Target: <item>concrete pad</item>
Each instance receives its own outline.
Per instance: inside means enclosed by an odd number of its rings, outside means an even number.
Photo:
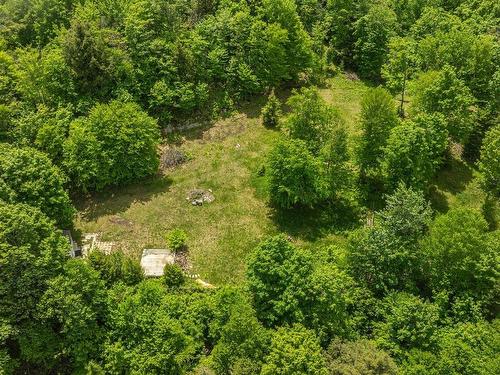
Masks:
[[[174,264],[175,259],[175,255],[167,249],[144,249],[141,259],[141,266],[143,269],[146,277],[158,277],[163,276],[163,269],[166,264]]]

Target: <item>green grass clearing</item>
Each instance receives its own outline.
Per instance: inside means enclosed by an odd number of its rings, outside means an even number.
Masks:
[[[246,254],[265,236],[282,232],[290,236],[300,245],[308,247],[344,240],[339,232],[345,219],[342,212],[335,209],[303,210],[290,212],[275,212],[266,204],[265,179],[257,175],[272,144],[279,135],[279,130],[266,129],[260,124],[259,111],[266,99],[261,97],[242,105],[240,111],[234,117],[216,122],[206,129],[193,130],[183,135],[180,147],[192,157],[187,163],[166,172],[164,176],[122,188],[108,191],[80,200],[77,204],[79,212],[75,227],[82,232],[101,232],[104,239],[114,241],[118,247],[138,257],[144,248],[162,248],[166,246],[165,234],[176,227],[188,232],[189,257],[193,265],[193,271],[212,284],[238,283],[243,279]],[[360,113],[360,100],[367,87],[360,81],[354,81],[338,76],[328,81],[326,87],[320,89],[322,96],[330,103],[337,107],[346,120],[351,136],[358,135],[357,121]],[[438,175],[433,202],[437,209],[445,210],[461,199],[476,202],[477,198],[472,187],[468,188],[470,179],[467,170],[454,166]],[[215,202],[201,206],[192,206],[186,199],[189,191],[196,188],[211,189],[215,197]],[[276,93],[283,100],[290,94],[290,90]]]

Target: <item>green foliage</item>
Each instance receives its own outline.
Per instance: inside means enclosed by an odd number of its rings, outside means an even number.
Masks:
[[[414,244],[409,244],[384,227],[367,230],[360,230],[352,233],[349,238],[347,250],[348,254],[347,258],[350,274],[354,277],[361,283],[365,285],[377,295],[383,295],[392,290],[414,290],[415,286],[415,280],[418,276],[421,260],[419,257]]]
[[[399,122],[392,97],[385,89],[381,88],[369,89],[362,100],[361,120],[361,124],[362,133],[358,149],[358,161],[360,168],[361,176],[370,180],[376,180],[380,178],[380,161],[383,155],[383,150],[386,144],[391,131]]]
[[[410,186],[420,189],[425,189],[429,181],[433,176],[442,162],[442,160],[448,145],[448,140],[445,122],[444,118],[437,114],[432,115],[420,115],[413,120],[407,120],[392,129],[385,148],[382,163],[382,170],[387,182],[389,189],[393,189],[398,183],[402,182]]]
[[[392,290],[402,290],[413,291],[422,279],[422,256],[416,245],[426,232],[431,216],[431,212],[428,204],[421,193],[400,185],[393,194],[387,198],[387,207],[376,215],[376,225],[372,228],[355,231],[350,235],[348,243],[347,262],[351,275],[377,295],[383,295]]]
[[[319,340],[323,343],[327,343],[334,336],[347,336],[350,332],[350,325],[348,317],[349,308],[353,300],[355,284],[353,280],[344,272],[331,265],[314,268],[310,257],[290,244],[283,235],[264,240],[251,254],[248,260],[247,276],[248,288],[252,295],[258,318],[267,326],[300,323],[315,331]]]
[[[50,280],[48,287],[38,304],[37,318],[48,327],[57,327],[51,334],[50,343],[57,343],[57,351],[51,355],[60,356],[71,361],[75,369],[83,369],[88,362],[90,358],[95,358],[100,352],[100,347],[104,337],[104,330],[102,324],[107,318],[106,294],[103,283],[99,278],[98,273],[81,260],[70,260],[65,264],[63,273]],[[42,360],[49,357],[50,353],[33,353],[31,350],[43,347],[43,341],[37,344],[35,336],[28,339],[24,339],[21,346],[25,356],[30,357],[38,357]]]
[[[107,186],[125,184],[156,174],[159,164],[159,158],[157,152],[159,141],[159,133],[156,121],[141,110],[139,106],[133,103],[126,103],[114,101],[109,104],[98,104],[91,111],[88,117],[80,118],[74,121],[70,127],[69,135],[64,145],[64,165],[72,180],[73,185],[84,191],[91,190],[100,190]]]
[[[46,47],[41,52],[33,49],[26,49],[19,51],[15,72],[16,82],[15,89],[24,102],[33,106],[39,104],[44,104],[55,108],[59,105],[63,106],[73,102],[76,98],[76,94],[71,71],[65,60],[61,50],[56,48]]]
[[[326,182],[328,185],[328,191],[331,198],[338,198],[345,193],[352,193],[355,189],[353,176],[355,175],[354,167],[351,163],[348,147],[348,134],[345,126],[342,125],[333,130],[331,137],[323,147],[320,152],[320,158],[324,163],[324,173]]]
[[[237,303],[232,305],[230,315],[227,321],[220,329],[220,338],[211,353],[210,358],[211,363],[217,374],[248,374],[259,373],[269,344],[269,334],[262,326],[255,316],[255,313],[249,305],[244,303]]]
[[[111,373],[131,372],[136,373],[161,374],[176,374],[183,373],[194,353],[193,339],[187,335],[179,321],[169,316],[167,312],[171,309],[166,301],[162,303],[165,294],[164,287],[156,280],[147,280],[140,284],[135,292],[127,294],[119,300],[110,313],[112,317],[110,321],[110,340],[106,345],[104,353],[104,368]]]
[[[494,229],[498,191],[498,39],[496,35],[499,5],[493,0],[168,0],[0,0],[0,140],[11,144],[0,144],[0,373],[101,374],[371,374],[500,374],[498,321],[500,236]],[[304,250],[295,247],[282,236],[265,239],[249,256],[246,285],[232,286],[243,267],[236,221],[227,234],[219,224],[202,263],[198,249],[192,249],[195,265],[217,289],[186,282],[179,266],[167,266],[161,279],[145,281],[139,262],[121,253],[92,252],[86,260],[69,260],[69,243],[55,227],[70,227],[75,212],[64,188],[67,179],[51,162],[65,169],[76,201],[93,206],[77,225],[84,231],[98,229],[123,243],[140,232],[156,243],[167,223],[151,228],[152,215],[136,214],[132,203],[166,188],[163,180],[148,186],[130,187],[125,194],[84,196],[88,192],[130,183],[157,174],[160,128],[232,114],[242,103],[248,118],[237,152],[224,152],[219,164],[236,161],[241,170],[224,170],[219,180],[230,173],[242,177],[262,164],[263,154],[270,151],[264,179],[255,176],[257,198],[250,189],[238,189],[248,207],[223,198],[215,219],[257,207],[269,227],[243,223],[257,238],[280,230],[294,237]],[[296,88],[287,103],[288,116],[280,122],[281,105],[272,92],[262,113],[263,124],[271,128],[281,123],[287,135],[270,150],[277,133],[255,125],[254,95],[269,92],[271,87]],[[468,161],[478,161],[480,185],[463,180],[477,174],[442,163],[450,139],[463,144]],[[349,221],[344,208],[358,205],[358,191],[365,193],[368,225],[351,233],[340,233],[331,217]],[[324,82],[325,74],[345,71],[349,80],[384,81],[391,94],[382,88],[369,89],[361,107],[361,122],[356,128],[360,82],[346,85],[341,77]],[[290,217],[290,209],[266,218],[261,188],[267,181],[270,202],[279,209],[301,206],[301,217]],[[134,230],[105,223],[100,216],[130,208]],[[177,230],[166,239],[172,251],[183,251],[186,234]],[[172,170],[172,182],[186,187],[200,175]],[[421,191],[432,193],[432,201],[448,212],[435,219]],[[175,217],[178,199],[183,189],[171,189],[166,204]],[[202,145],[185,135],[200,157],[214,145]],[[231,250],[225,257],[210,253],[217,245]],[[370,216],[387,190],[386,207]],[[223,151],[234,148],[231,140],[220,140]],[[359,171],[351,165],[350,152],[356,152]],[[127,253],[138,249],[143,241],[131,241]],[[480,214],[479,208],[490,216],[490,228]],[[192,223],[187,219],[177,224],[184,229]],[[323,82],[332,89],[309,87]],[[214,220],[214,211],[209,209],[204,217]],[[341,104],[338,110],[326,104],[331,101]],[[206,234],[202,228],[192,235]]]
[[[11,127],[11,111],[9,107],[5,105],[1,104],[0,105],[0,141],[4,142],[5,141],[10,137]]]
[[[105,282],[108,287],[118,282],[122,282],[127,285],[135,285],[142,281],[144,277],[140,263],[136,260],[131,258],[120,251],[115,251],[109,254],[106,254],[99,249],[95,249],[88,255],[87,260],[90,266],[99,273],[100,278]]]
[[[273,326],[288,322],[300,321],[303,315],[301,309],[309,292],[307,285],[304,281],[308,278],[312,271],[312,264],[311,259],[291,245],[284,236],[277,236],[268,239],[259,244],[251,254],[248,260],[247,273],[248,287],[252,295],[258,318],[267,326]]]
[[[330,264],[316,267],[308,279],[304,279],[303,283],[308,289],[306,300],[304,307],[302,307],[304,318],[302,322],[307,328],[314,330],[318,339],[322,345],[326,345],[333,337],[348,337],[352,332],[352,328],[350,312],[355,300],[357,286],[353,279],[344,271]]]
[[[465,323],[444,329],[439,332],[437,344],[437,350],[432,352],[412,351],[402,367],[402,373],[407,375],[426,374],[478,374],[483,375],[497,373],[500,368],[499,358],[496,354],[498,352],[500,343],[498,325],[498,319],[490,323],[484,322],[480,322],[475,324],[469,323]]]
[[[356,40],[354,48],[354,58],[359,71],[363,77],[376,81],[380,79],[381,70],[388,52],[388,45],[390,38],[396,34],[398,27],[396,16],[393,10],[383,3],[375,3],[369,8],[368,13],[356,21],[355,32]]]
[[[174,252],[179,252],[186,249],[187,234],[186,232],[180,229],[177,228],[172,230],[167,234],[166,238],[168,247]]]
[[[72,225],[73,216],[75,211],[71,203],[67,193],[64,189],[65,177],[59,168],[55,167],[45,154],[29,147],[23,148],[18,148],[5,144],[0,144],[0,186],[0,190],[7,189],[10,194],[0,194],[11,203],[24,203],[38,208],[51,219],[56,221],[59,226],[68,227]]]
[[[486,133],[481,150],[481,157],[479,163],[479,169],[481,174],[482,182],[486,190],[491,192],[495,196],[500,196],[500,126],[497,125]]]
[[[364,1],[339,0],[331,1],[326,1],[326,6],[324,10],[324,15],[320,22],[315,25],[316,29],[320,32],[328,47],[328,62],[333,62],[336,64],[342,64],[348,67],[352,67],[353,63],[353,56],[354,44],[356,40],[355,34],[356,22],[359,18],[364,15]]]
[[[387,60],[382,68],[382,76],[386,82],[387,86],[395,93],[400,93],[400,101],[399,112],[400,116],[404,117],[404,107],[408,81],[412,79],[417,69],[415,46],[415,42],[413,39],[406,37],[394,37],[389,40],[388,47],[388,53]]]
[[[377,213],[376,218],[379,220],[382,227],[386,228],[392,233],[408,242],[417,241],[425,234],[427,233],[428,227],[432,219],[432,209],[421,192],[414,190],[403,185],[399,185],[392,195],[386,196],[386,207]]]
[[[9,54],[5,52],[0,50],[0,103],[5,104],[9,103],[13,93],[14,85],[15,81],[14,80],[14,59]]]
[[[337,198],[350,186],[352,171],[349,161],[349,156],[347,146],[347,134],[344,122],[338,111],[323,100],[316,87],[303,88],[298,92],[294,91],[287,103],[291,110],[283,124],[291,140],[279,142],[269,156],[270,172],[270,193],[272,201],[282,207],[289,207],[297,203],[311,205],[326,197]],[[311,190],[306,193],[305,188]]]
[[[54,228],[54,224],[36,208],[20,204],[6,204],[0,201],[0,317],[15,324],[32,317],[41,296],[48,286],[49,279],[62,272],[62,268],[69,252],[69,244],[62,234]]]
[[[270,351],[265,359],[265,363],[261,372],[262,375],[296,375],[300,374],[323,375],[328,374],[325,362],[321,352],[321,348],[313,333],[299,325],[295,325],[290,328],[279,327],[274,334],[271,342]]]
[[[288,79],[292,80],[297,79],[299,74],[303,72],[314,68],[315,63],[315,59],[310,38],[304,28],[297,12],[296,2],[292,0],[262,0],[262,7],[260,10],[263,19],[270,24],[276,24],[286,31],[287,35],[287,39],[283,46],[286,53]]]
[[[282,208],[288,208],[298,205],[302,205],[311,206],[323,199],[325,191],[325,186],[322,176],[322,167],[321,162],[312,155],[308,150],[307,144],[303,140],[294,139],[290,140],[281,140],[276,143],[268,157],[268,164],[266,170],[268,181],[269,196],[272,203]]]
[[[378,349],[374,342],[366,339],[362,339],[351,342],[343,342],[337,339],[329,345],[326,354],[327,366],[330,374],[341,375],[359,374],[374,375],[396,375],[398,372],[398,368],[390,356],[385,351]]]
[[[447,291],[454,296],[463,296],[468,295],[487,305],[495,300],[498,292],[494,285],[497,281],[499,272],[498,251],[499,237],[497,232],[487,233],[488,225],[480,213],[470,209],[456,208],[443,215],[439,216],[434,222],[431,227],[429,236],[424,240],[423,247],[428,264],[427,266],[432,288]]]
[[[316,87],[302,88],[299,92],[295,91],[292,96],[288,99],[287,104],[290,108],[291,112],[284,121],[284,126],[288,132],[291,138],[303,140],[307,145],[313,154],[317,155],[321,147],[327,143],[331,138],[335,129],[343,125],[342,119],[336,109],[328,105],[320,96]]]
[[[387,296],[384,301],[384,306],[383,321],[376,324],[375,330],[374,334],[378,345],[396,356],[400,358],[404,355],[404,351],[415,348],[426,350],[432,349],[435,345],[435,334],[439,327],[440,313],[439,306],[425,301],[413,295],[405,293],[395,293]]]
[[[440,71],[432,71],[421,74],[414,84],[413,91],[413,107],[416,112],[425,112],[429,114],[435,113],[439,113],[443,115],[446,121],[448,133],[456,142],[465,142],[468,138],[474,126],[473,115],[471,108],[474,103],[474,99],[470,91],[464,83],[457,76],[453,68],[448,66]]]
[[[177,288],[181,286],[185,283],[185,276],[180,266],[173,264],[166,264],[164,268],[163,276],[163,280],[166,286],[173,289]]]
[[[281,103],[275,95],[273,89],[269,95],[266,105],[262,109],[262,121],[263,125],[270,128],[274,128],[278,126],[281,115]]]
[[[91,95],[95,98],[108,98],[118,86],[124,88],[131,84],[132,76],[131,65],[128,57],[122,45],[121,35],[115,30],[103,27],[98,24],[97,19],[91,21],[86,19],[80,12],[72,19],[70,27],[61,34],[61,48],[67,65],[71,70],[74,76],[75,88],[81,96]]]
[[[28,111],[24,113],[14,121],[13,128],[11,131],[11,137],[14,138],[17,144],[36,147],[37,149],[46,153],[55,164],[61,165],[63,157],[63,145],[69,131],[69,127],[72,119],[72,114],[69,109],[60,107],[55,110],[51,109],[45,105],[41,104],[37,106],[36,111]]]

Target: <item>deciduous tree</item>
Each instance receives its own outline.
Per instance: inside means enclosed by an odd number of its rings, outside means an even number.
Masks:
[[[137,104],[114,101],[109,104],[98,104],[91,111],[88,117],[83,117],[76,120],[70,126],[69,136],[64,145],[64,166],[71,178],[74,186],[82,190],[100,190],[107,186],[125,184],[153,175],[157,172],[159,161],[157,149],[159,142],[159,131],[156,121],[141,110]]]

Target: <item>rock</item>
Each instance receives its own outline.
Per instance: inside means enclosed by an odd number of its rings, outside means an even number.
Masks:
[[[210,203],[214,201],[215,197],[210,189],[206,191],[202,189],[192,189],[188,194],[188,198],[187,196],[186,200],[190,201],[193,206],[200,206],[204,204],[205,203]]]

